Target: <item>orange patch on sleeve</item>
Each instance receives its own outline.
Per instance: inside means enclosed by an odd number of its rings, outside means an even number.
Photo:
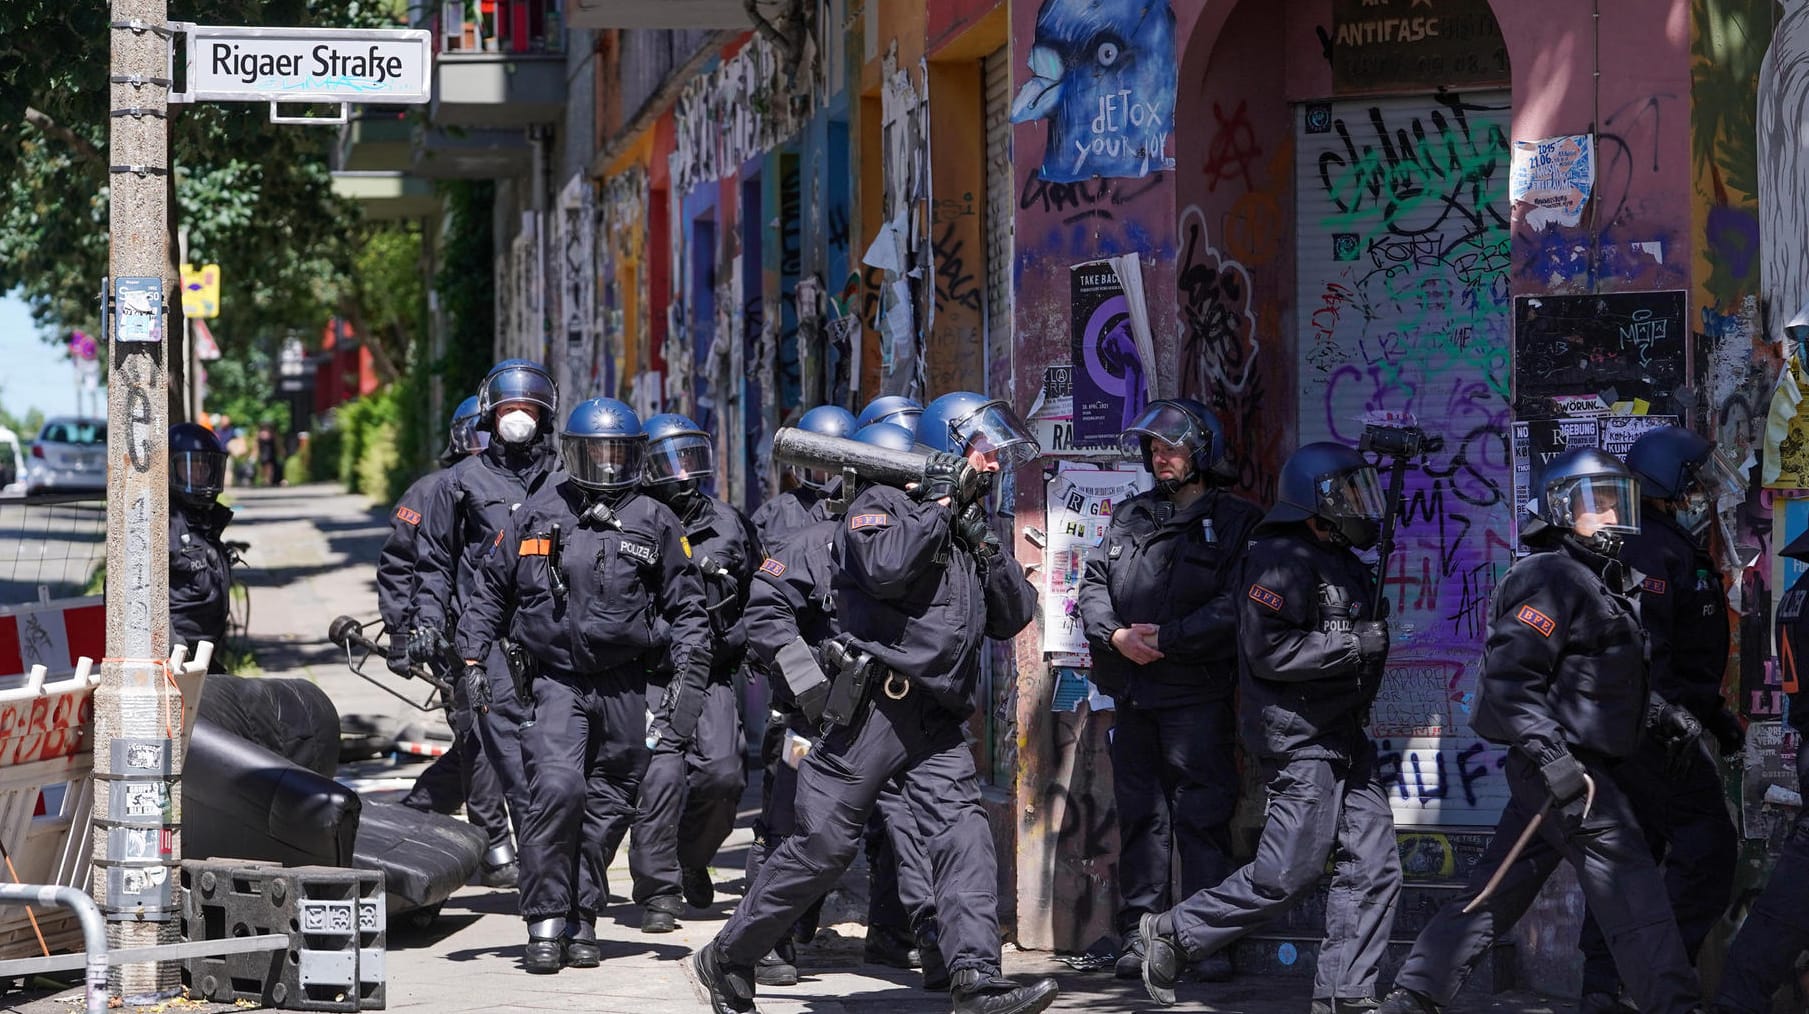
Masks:
[[[1285,600],[1281,595],[1260,585],[1253,584],[1248,591],[1249,598],[1273,610],[1278,612],[1282,609]]]
[[[412,526],[418,526],[422,519],[421,513],[405,506],[398,506],[395,516],[400,520]]]
[[[1555,622],[1551,617],[1530,605],[1524,605],[1516,612],[1515,619],[1549,639],[1555,631]]]

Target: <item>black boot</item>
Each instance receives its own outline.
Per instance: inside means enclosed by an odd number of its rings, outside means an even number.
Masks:
[[[1626,1002],[1618,994],[1602,991],[1584,993],[1579,1003],[1578,1014],[1637,1014],[1637,1008]]]
[[[713,1014],[755,1014],[753,973],[751,969],[733,968],[724,962],[713,940],[697,951],[693,960],[694,971],[708,998]]]
[[[530,936],[524,951],[523,966],[529,974],[555,974],[564,966],[564,948],[563,941],[555,936],[551,938]]]
[[[863,954],[865,963],[883,965],[903,969],[921,968],[921,955],[911,940],[888,928],[870,928],[867,935]]]
[[[1403,987],[1394,989],[1383,1000],[1381,1005],[1377,1010],[1377,1014],[1440,1014],[1440,1007],[1431,998],[1420,992]]]
[[[799,983],[799,973],[796,963],[795,945],[790,939],[779,941],[775,948],[757,962],[754,973],[755,984],[763,986],[791,986]]]
[[[494,889],[512,889],[518,887],[519,869],[517,862],[511,861],[500,865],[483,867],[480,872],[480,881],[483,886]]]
[[[644,907],[641,932],[651,934],[660,934],[674,932],[677,927],[677,911],[680,903],[678,897],[668,896],[660,896],[649,900]]]
[[[714,886],[708,868],[684,867],[681,870],[681,883],[683,896],[687,904],[695,909],[708,909],[714,901]]]
[[[942,992],[950,989],[952,978],[939,947],[939,933],[934,922],[930,921],[917,929],[915,934],[922,965],[924,989],[933,992]]]
[[[1037,1014],[1050,1006],[1059,996],[1059,986],[1053,978],[1043,978],[1025,985],[1019,985],[1012,980],[997,976],[987,976],[974,969],[963,969],[954,973],[951,994],[954,1014]]]
[[[1175,1002],[1175,986],[1187,961],[1186,952],[1175,933],[1171,918],[1166,914],[1145,913],[1140,919],[1139,934],[1143,941],[1145,951],[1141,974],[1147,992],[1152,999],[1164,1006],[1172,1006]]]
[[[580,968],[595,968],[601,965],[601,952],[595,933],[594,923],[579,923],[573,930],[571,935],[565,938],[565,951],[564,960],[567,967]]]
[[[1141,969],[1144,956],[1144,946],[1141,936],[1135,929],[1124,935],[1119,955],[1114,968],[1115,977],[1119,979],[1134,979],[1141,977]]]

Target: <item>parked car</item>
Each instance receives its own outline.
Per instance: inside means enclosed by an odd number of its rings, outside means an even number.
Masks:
[[[24,454],[16,434],[9,428],[0,425],[0,496],[14,496],[23,495],[26,469]]]
[[[105,490],[107,475],[107,421],[99,418],[73,417],[56,417],[47,421],[31,445],[26,465],[26,488],[28,495],[51,491]]]

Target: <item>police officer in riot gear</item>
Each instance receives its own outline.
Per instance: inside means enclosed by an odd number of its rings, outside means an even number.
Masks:
[[[739,799],[746,784],[742,730],[734,678],[746,655],[747,640],[742,620],[753,572],[763,555],[749,520],[734,507],[703,492],[700,485],[714,478],[714,455],[709,435],[690,419],[675,413],[648,418],[645,492],[671,509],[680,519],[702,578],[713,641],[713,669],[695,733],[685,744],[668,737],[656,744],[642,783],[629,854],[634,900],[643,907],[642,932],[669,932],[676,928],[680,897],[693,908],[707,908],[715,899],[708,864],[732,829]],[[669,675],[649,681],[650,709],[665,698]]]
[[[418,810],[452,814],[462,806],[470,822],[485,833],[488,843],[479,877],[486,887],[507,888],[516,886],[517,872],[510,818],[496,771],[483,749],[476,718],[465,701],[447,701],[454,738],[451,747],[420,774],[402,804]],[[391,532],[378,558],[377,577],[379,610],[390,636],[388,668],[406,678],[413,674],[407,654],[408,633],[413,627],[421,567],[420,525],[426,520],[423,512],[436,486],[450,478],[452,466],[487,447],[488,434],[478,432],[478,398],[472,395],[454,409],[447,446],[440,459],[441,469],[419,479],[399,498],[391,516]],[[449,677],[456,675],[443,658],[427,663]]]
[[[1168,911],[1142,915],[1143,979],[1151,997],[1166,1006],[1175,1002],[1174,986],[1187,963],[1219,951],[1283,913],[1314,889],[1334,852],[1338,855],[1326,910],[1327,935],[1317,963],[1312,1006],[1314,1014],[1341,1014],[1372,1009],[1379,968],[1403,883],[1387,794],[1377,774],[1376,751],[1364,728],[1389,649],[1386,622],[1369,615],[1376,585],[1369,569],[1353,551],[1375,546],[1385,505],[1374,468],[1356,449],[1325,441],[1302,446],[1284,464],[1278,483],[1278,503],[1263,517],[1243,558],[1237,585],[1240,709],[1244,742],[1268,787],[1267,817],[1253,862]]]
[[[840,477],[814,470],[799,469],[795,471],[796,486],[761,505],[752,514],[751,521],[763,543],[776,544],[790,534],[827,518],[830,504],[839,492]],[[806,411],[797,421],[797,428],[827,436],[850,438],[857,428],[855,417],[845,409],[832,405],[821,405]]]
[[[773,712],[783,717],[784,733],[770,746],[760,818],[756,818],[748,862],[748,879],[751,884],[768,855],[795,827],[796,768],[800,755],[817,736],[829,690],[821,647],[841,631],[835,619],[833,544],[840,515],[808,527],[772,549],[757,573],[745,618],[750,649],[773,678]],[[908,955],[901,961],[898,949],[918,950],[926,990],[947,990],[948,974],[935,947],[934,915],[927,856],[916,838],[901,787],[896,780],[881,790],[864,836],[870,874],[867,961],[912,968]],[[757,985],[791,985],[798,981],[792,939],[808,940],[794,928],[754,969]],[[852,439],[896,451],[913,451],[916,436],[897,424],[877,423],[862,427]],[[807,913],[800,921],[812,925],[815,917]]]
[[[448,657],[449,636],[474,590],[478,569],[501,535],[514,511],[535,493],[557,481],[558,453],[552,434],[559,400],[550,374],[537,363],[514,358],[496,364],[479,386],[477,431],[491,435],[488,447],[451,467],[444,481],[433,487],[421,512],[420,534],[422,549],[414,626],[408,642],[408,657],[421,664],[439,664]],[[519,832],[528,812],[528,779],[523,769],[520,728],[530,715],[512,691],[500,643],[491,643],[483,668],[492,682],[489,695],[493,703],[476,722],[480,740],[494,768]]]
[[[562,966],[595,967],[600,961],[594,922],[606,899],[607,853],[633,819],[637,786],[650,748],[668,738],[683,745],[696,729],[712,664],[712,639],[701,581],[679,519],[663,504],[639,493],[646,437],[632,409],[615,399],[596,398],[575,406],[560,437],[564,476],[532,493],[485,555],[456,638],[469,667],[461,680],[480,711],[503,697],[490,695],[498,680],[479,663],[505,635],[521,650],[504,675],[507,697],[531,696],[533,721],[521,728],[532,802],[520,833],[521,912],[529,927],[524,965],[530,973],[556,973]],[[645,720],[648,662],[674,672],[651,726]]]
[[[896,425],[913,434],[923,411],[922,405],[915,399],[901,395],[884,395],[871,400],[856,417],[857,432],[875,424],[888,423]]]
[[[1799,807],[1767,882],[1729,946],[1713,1010],[1719,1014],[1770,1014],[1775,993],[1794,977],[1798,958],[1809,946],[1809,807]],[[1795,762],[1799,786],[1809,786],[1809,749],[1801,745],[1809,735],[1809,693],[1805,693],[1803,653],[1809,650],[1809,573],[1802,575],[1779,600],[1777,611],[1777,650],[1785,692],[1790,696],[1785,717],[1800,739]],[[1809,534],[1803,534],[1782,549],[1780,555],[1809,564]]]
[[[862,826],[885,784],[900,776],[905,799],[931,859],[940,951],[951,973],[953,1009],[962,1014],[1033,1014],[1053,1003],[1059,987],[1049,978],[1022,987],[999,976],[996,861],[962,724],[972,709],[981,638],[1010,638],[1030,622],[1036,594],[1013,557],[1002,551],[983,507],[956,503],[955,492],[972,489],[970,470],[999,471],[1035,458],[1037,447],[1005,403],[964,392],[944,396],[925,408],[916,439],[934,453],[911,493],[875,484],[855,495],[833,543],[842,568],[836,582],[836,615],[842,627],[836,679],[866,683],[847,723],[824,735],[799,768],[796,793],[797,831],[779,844],[716,939],[697,952],[694,966],[717,1014],[753,1010],[755,963],[781,939],[801,911],[832,885],[858,849]]]
[[[1706,545],[1718,498],[1745,492],[1737,471],[1705,438],[1679,426],[1664,426],[1642,435],[1628,450],[1625,462],[1639,483],[1642,500],[1640,532],[1627,536],[1619,560],[1642,575],[1639,619],[1650,643],[1650,685],[1667,703],[1684,708],[1713,734],[1723,756],[1739,752],[1745,732],[1719,692],[1730,649],[1730,616],[1722,575]],[[1670,757],[1658,739],[1650,737],[1614,773],[1663,868],[1671,906],[1691,962],[1731,901],[1739,837],[1728,812],[1720,771],[1705,749],[1690,748]],[[1586,918],[1579,941],[1585,957],[1581,1014],[1629,1014],[1633,1010],[1618,998],[1620,982],[1606,941],[1592,918]]]
[[[1093,660],[1092,679],[1117,702],[1111,747],[1114,794],[1120,834],[1118,930],[1122,941],[1117,976],[1138,978],[1144,951],[1136,930],[1143,914],[1168,910],[1173,863],[1178,856],[1182,897],[1216,885],[1231,871],[1229,826],[1238,800],[1233,701],[1236,685],[1238,564],[1262,511],[1222,489],[1233,474],[1220,423],[1205,406],[1191,399],[1168,399],[1150,403],[1121,436],[1121,451],[1140,456],[1156,487],[1116,506],[1104,538],[1089,554],[1079,591],[1079,607]],[[1224,981],[1231,973],[1227,951],[1218,951],[1196,972],[1209,981]]]
[[[1472,724],[1478,734],[1509,749],[1505,770],[1511,798],[1469,885],[1423,929],[1381,1009],[1384,1014],[1426,1014],[1449,1005],[1474,962],[1525,913],[1560,861],[1570,861],[1631,998],[1648,1014],[1676,1014],[1698,1010],[1698,984],[1669,905],[1664,882],[1613,766],[1638,753],[1643,736],[1654,736],[1670,751],[1694,749],[1702,728],[1686,710],[1665,703],[1649,686],[1646,640],[1638,619],[1637,575],[1619,559],[1622,541],[1641,530],[1639,483],[1619,459],[1599,449],[1579,447],[1552,459],[1520,536],[1534,552],[1511,566],[1492,595],[1483,669]],[[1515,856],[1524,831],[1537,820],[1536,832]]]
[[[220,536],[232,517],[232,510],[216,503],[224,485],[228,456],[215,434],[199,424],[186,422],[171,426],[168,436],[172,502],[169,514],[169,607],[171,642],[186,645],[192,657],[202,640],[214,644],[211,671],[224,672],[224,643],[228,622],[232,558]]]

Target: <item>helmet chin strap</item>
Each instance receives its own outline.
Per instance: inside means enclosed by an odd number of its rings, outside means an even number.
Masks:
[[[1159,493],[1165,496],[1172,496],[1188,484],[1197,482],[1204,486],[1204,476],[1198,470],[1191,470],[1187,475],[1179,479],[1157,479],[1153,488]]]

